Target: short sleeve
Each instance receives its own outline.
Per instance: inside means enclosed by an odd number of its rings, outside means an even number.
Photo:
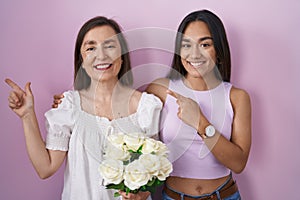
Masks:
[[[160,115],[162,107],[162,103],[159,98],[152,94],[148,94],[144,92],[141,98],[139,106],[137,111],[138,115],[138,120],[139,124],[142,129],[146,134],[149,137],[156,137],[158,136]]]
[[[64,97],[61,104],[59,104],[58,108],[54,108],[50,110],[45,113],[46,121],[46,128],[47,132],[46,143],[46,148],[51,150],[55,150],[68,151],[70,137],[75,123],[74,111],[75,105],[75,92],[73,91],[66,91],[68,92],[64,92]]]

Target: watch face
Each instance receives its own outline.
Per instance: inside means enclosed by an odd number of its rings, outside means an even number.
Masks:
[[[211,125],[208,125],[210,126],[206,127],[205,132],[206,132],[206,136],[209,137],[210,137],[214,136],[215,132],[215,128]]]

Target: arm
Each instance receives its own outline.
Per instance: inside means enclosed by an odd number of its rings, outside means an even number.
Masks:
[[[146,88],[146,92],[156,95],[164,104],[167,94],[166,92],[169,86],[169,80],[165,78],[161,78],[154,81]]]
[[[44,142],[41,135],[36,116],[34,108],[34,100],[33,95],[30,88],[30,83],[27,83],[25,87],[25,91],[21,89],[18,85],[9,79],[4,80],[12,89],[9,96],[9,107],[19,116],[22,121],[24,130],[26,145],[28,154],[31,161],[40,178],[44,179],[50,176],[55,173],[62,164],[66,155],[66,152],[60,151],[55,151],[47,150]]]
[[[231,139],[229,141],[216,130],[216,134],[210,138],[203,138],[206,145],[211,151],[218,161],[222,163],[222,164],[236,173],[241,173],[245,167],[247,162],[250,150],[251,142],[251,107],[250,98],[248,94],[244,91],[236,88],[232,88],[230,96],[234,112],[234,116],[233,120],[232,129]],[[175,97],[179,106],[178,117],[182,120],[187,124],[195,128],[198,133],[204,133],[206,128],[210,123],[201,111],[201,108],[199,108],[198,104],[191,99],[185,97],[172,91],[166,91],[171,95]]]
[[[223,136],[217,132],[215,136],[211,138],[204,139],[205,143],[212,152],[217,159],[224,165],[236,173],[241,173],[245,167],[247,162],[250,151],[251,143],[251,104],[249,95],[243,90],[235,88],[232,88],[230,96],[234,112],[234,115],[232,127],[232,133],[230,141]],[[200,121],[200,124],[198,128],[198,132],[204,131],[204,127],[203,125],[207,122],[202,122],[202,126]]]

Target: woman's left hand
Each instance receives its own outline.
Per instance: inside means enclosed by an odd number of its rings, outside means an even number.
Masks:
[[[195,101],[190,98],[188,98],[177,93],[173,91],[169,90],[167,90],[167,93],[177,99],[176,103],[178,104],[178,112],[177,114],[179,118],[180,119],[187,124],[192,127],[198,130],[198,128],[201,124],[205,125],[210,123],[208,121],[206,118],[203,114],[199,106]]]
[[[126,192],[122,191],[119,191],[120,195],[121,195],[123,200],[146,200],[150,194],[150,192],[141,192],[141,191],[136,194],[128,193],[127,195]]]

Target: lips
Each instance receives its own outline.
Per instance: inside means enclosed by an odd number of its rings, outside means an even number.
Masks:
[[[93,67],[97,70],[105,70],[109,69],[112,65],[111,63],[104,63],[102,64],[98,64]]]
[[[201,61],[193,62],[187,61],[188,63],[194,67],[199,67],[205,63],[205,61]]]

